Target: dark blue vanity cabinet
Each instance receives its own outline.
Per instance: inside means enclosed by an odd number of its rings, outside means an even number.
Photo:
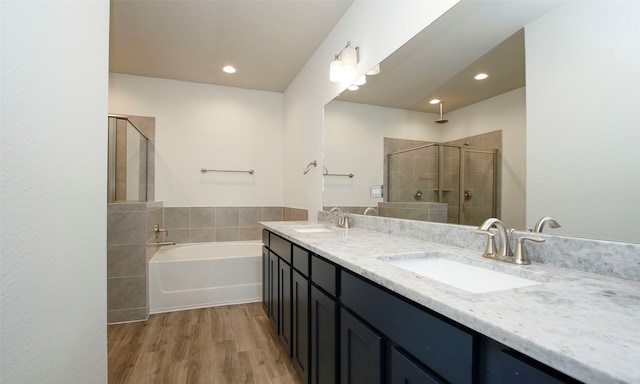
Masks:
[[[335,265],[312,254],[311,259],[311,340],[311,384],[325,384],[338,383],[338,338],[339,332],[337,295],[339,276],[339,268]]]
[[[310,294],[309,269],[309,260],[310,256],[309,252],[293,244],[292,271],[292,344],[291,356],[297,369],[305,384],[309,382],[310,374]]]
[[[272,233],[265,231],[265,247],[263,251],[264,306],[304,382],[314,384],[403,384],[410,383],[543,384],[576,383],[578,382],[497,342],[463,326],[377,284],[304,249]]]
[[[364,384],[381,384],[384,382],[383,378],[382,363],[384,343],[382,335],[366,325],[359,319],[349,313],[346,309],[342,308],[340,312],[340,375],[341,383]]]
[[[267,299],[263,298],[263,303],[266,303],[268,315],[272,324],[277,331],[279,336],[288,352],[291,353],[292,325],[292,319],[291,315],[292,307],[292,281],[291,268],[292,244],[286,240],[276,235],[269,233],[268,235],[269,241],[267,249],[268,253],[268,259],[265,255],[263,250],[263,260],[269,263],[265,266],[263,263],[263,276],[267,276],[263,283],[263,290],[267,295]],[[265,290],[264,286],[268,286]]]
[[[270,310],[271,306],[270,299],[271,296],[269,290],[270,290],[269,267],[269,250],[266,245],[262,247],[262,303],[264,311],[270,319]]]

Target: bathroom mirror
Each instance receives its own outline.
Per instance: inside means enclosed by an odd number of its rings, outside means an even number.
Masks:
[[[384,199],[374,197],[379,185],[385,185],[384,138],[414,140],[417,146],[427,142],[446,142],[500,130],[502,135],[500,196],[501,207],[497,215],[510,227],[522,229],[533,226],[534,215],[559,215],[551,210],[543,214],[527,212],[525,196],[528,184],[525,151],[541,149],[527,147],[526,116],[523,27],[561,6],[559,2],[534,2],[524,5],[513,2],[461,2],[399,49],[380,64],[381,74],[367,77],[367,83],[354,92],[346,90],[325,106],[325,144],[324,165],[328,174],[353,174],[353,177],[324,175],[323,202],[324,207],[340,206],[357,207],[377,206]],[[638,235],[619,238],[565,226],[560,229],[544,230],[551,234],[639,242]],[[571,212],[586,212],[592,207],[575,204],[569,212],[563,211],[559,221],[569,221]],[[448,124],[435,124],[440,117],[438,105],[428,104],[433,97],[443,101],[443,112]],[[484,67],[489,74],[488,80],[476,81],[472,77]],[[620,204],[611,204],[611,217],[615,217],[620,208]],[[549,201],[548,207],[558,207],[564,203]],[[606,187],[595,179],[592,188]],[[548,146],[546,152],[567,150]],[[489,91],[478,89],[493,81]],[[584,152],[574,151],[571,156],[584,156]],[[507,79],[501,84],[495,84],[497,79]],[[506,64],[492,68],[490,63]],[[596,204],[608,204],[600,199]],[[620,227],[629,224],[620,221]]]

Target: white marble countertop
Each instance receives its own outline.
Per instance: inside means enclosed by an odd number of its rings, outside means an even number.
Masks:
[[[264,222],[266,228],[299,245],[457,322],[577,379],[589,383],[640,383],[640,283],[541,264],[522,266],[484,259],[475,251],[357,228],[339,229],[325,223],[291,222]],[[390,265],[385,259],[420,253],[427,251],[441,251],[456,255],[461,259],[472,264],[510,273],[543,282],[534,286],[482,293],[471,293]],[[331,232],[299,233],[293,229],[300,226],[325,224],[331,228]]]

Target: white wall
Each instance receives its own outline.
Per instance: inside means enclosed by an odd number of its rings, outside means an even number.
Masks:
[[[382,184],[383,176],[383,137],[389,137],[440,142],[445,142],[502,129],[503,140],[502,161],[502,220],[510,227],[525,229],[525,88],[520,88],[444,115],[449,121],[446,125],[435,124],[436,115],[332,100],[325,108],[324,162],[331,173],[355,173],[354,179],[330,177],[325,177],[323,199],[325,206],[372,206],[382,199],[370,199],[369,194],[369,185]]]
[[[165,206],[177,207],[198,206],[281,206],[283,202],[283,94],[277,93],[118,74],[110,74],[109,89],[109,113],[151,116],[156,118],[156,145],[155,152],[156,200],[163,201]],[[201,173],[200,168],[231,170],[255,170],[255,174]]]
[[[442,141],[446,142],[464,137],[473,136],[497,130],[502,130],[502,163],[501,220],[510,228],[525,229],[526,155],[525,157],[526,134],[525,88],[520,88],[452,112],[444,115],[450,121],[442,127]]]
[[[355,178],[324,176],[323,205],[328,206],[376,206],[383,198],[370,198],[370,186],[384,184],[383,150],[385,137],[413,140],[439,141],[441,130],[427,123],[435,119],[433,114],[338,101],[334,100],[327,104],[324,111],[324,163],[330,173],[353,173]]]
[[[457,3],[457,0],[396,2],[356,0],[340,21],[319,47],[286,91],[284,97],[284,158],[287,159],[284,165],[284,202],[287,206],[309,209],[311,218],[315,218],[315,212],[322,208],[322,171],[321,162],[323,155],[323,106],[348,85],[329,82],[329,64],[335,54],[343,48],[347,41],[360,48],[360,63],[356,76],[359,76],[374,66]],[[312,160],[317,160],[320,165],[304,176],[303,171]]]
[[[640,132],[638,121],[638,101],[640,57],[640,2],[577,2],[571,3],[528,25],[525,30],[527,82],[527,222],[530,226],[541,216],[552,215],[564,226],[553,233],[635,242],[640,242],[640,231],[637,224],[640,217]]]
[[[1,54],[1,215],[0,224],[1,284],[0,383],[107,383],[106,302],[106,265],[107,95],[109,1],[75,2],[43,2],[1,1]]]

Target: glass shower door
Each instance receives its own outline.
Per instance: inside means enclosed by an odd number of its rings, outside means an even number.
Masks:
[[[469,225],[480,225],[485,219],[497,216],[497,197],[496,193],[497,189],[497,151],[493,150],[488,150],[470,149],[462,148],[461,153],[461,167],[460,172],[461,176],[460,201],[461,206],[459,223]]]

